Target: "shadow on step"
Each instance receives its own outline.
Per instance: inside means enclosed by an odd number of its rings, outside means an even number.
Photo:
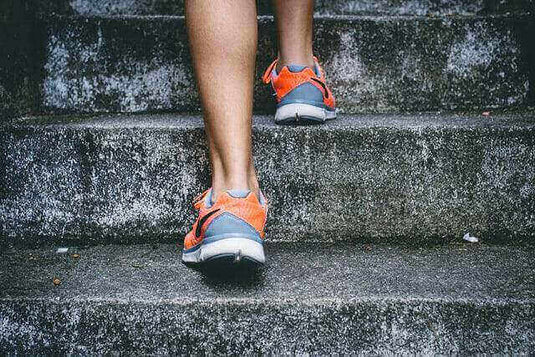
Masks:
[[[264,285],[265,281],[265,269],[262,267],[255,264],[244,261],[239,264],[218,264],[208,265],[202,268],[196,269],[202,276],[203,283],[211,287],[222,291],[225,290],[233,290],[237,287],[248,290],[249,289],[256,289]]]

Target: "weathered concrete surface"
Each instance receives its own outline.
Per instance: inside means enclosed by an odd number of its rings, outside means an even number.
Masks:
[[[460,18],[370,17],[317,18],[315,29],[315,49],[328,74],[328,79],[341,109],[347,113],[416,111],[522,107],[534,102],[530,92],[530,74],[533,68],[532,28],[529,17],[491,17]],[[89,18],[51,17],[47,25],[48,40],[42,103],[46,112],[90,112],[198,111],[199,107],[191,66],[183,17],[97,17]],[[272,18],[261,18],[257,74],[258,79],[276,53]],[[268,112],[273,110],[270,88],[257,80],[255,86],[255,111]]]
[[[1,0],[0,5],[0,118],[16,117],[22,113],[35,112],[40,102],[40,90],[39,85],[42,81],[42,72],[40,72],[44,63],[44,55],[45,39],[42,32],[37,30],[35,26],[34,14],[26,1],[10,0]]]
[[[515,12],[526,12],[533,8],[532,0],[420,0],[349,0],[316,0],[315,14],[328,15],[358,14],[375,15],[426,15],[430,14],[439,15],[459,14],[464,15]],[[184,15],[184,0],[70,0],[69,5],[74,13],[85,15]],[[270,0],[257,0],[258,14],[273,14]]]
[[[127,354],[204,354],[289,353],[344,354],[361,353],[384,354],[421,354],[532,353],[535,348],[535,273],[532,267],[535,251],[528,247],[489,247],[482,245],[459,244],[443,247],[413,249],[373,246],[366,248],[344,245],[269,244],[266,248],[268,259],[266,269],[254,275],[236,273],[204,275],[186,268],[180,263],[180,253],[175,245],[137,246],[103,246],[69,250],[80,255],[77,259],[68,254],[56,254],[52,248],[36,250],[3,250],[0,254],[0,271],[0,353],[49,354],[107,354],[120,352]],[[61,286],[52,285],[53,277],[61,279]]]
[[[462,15],[510,13],[521,13],[533,11],[533,0],[437,0],[351,0],[347,1],[339,0],[316,0],[316,14],[325,14],[340,15],[347,14],[390,15]]]
[[[426,114],[410,116],[366,116],[344,117],[320,127],[278,127],[267,117],[255,117],[254,136],[254,151],[262,185],[270,202],[267,238],[279,241],[360,241],[364,239],[413,243],[458,239],[468,231],[488,242],[533,242],[535,234],[535,114],[526,113],[518,115],[467,116]],[[209,186],[208,161],[201,118],[169,114],[146,116],[117,116],[90,118],[65,118],[66,122],[46,123],[59,118],[30,119],[0,128],[0,222],[3,244],[29,245],[45,242],[123,242],[172,241],[182,238],[194,220],[191,199]]]

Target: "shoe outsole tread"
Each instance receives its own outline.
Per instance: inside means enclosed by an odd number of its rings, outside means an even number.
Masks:
[[[235,269],[252,270],[260,268],[265,264],[247,256],[241,256],[237,254],[220,254],[209,258],[201,262],[183,262],[186,266],[197,270],[208,269]]]
[[[294,116],[286,118],[276,121],[276,124],[283,125],[292,125],[297,126],[304,125],[302,126],[309,125],[318,125],[323,124],[327,121],[335,119],[336,118],[330,118],[326,119],[309,116],[302,116],[298,114]]]

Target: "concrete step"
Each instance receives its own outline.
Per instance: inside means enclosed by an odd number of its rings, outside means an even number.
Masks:
[[[461,15],[515,13],[533,10],[533,0],[456,0],[452,1],[440,0],[348,0],[317,0],[314,12],[318,15],[448,15],[456,14]],[[36,0],[38,7],[48,12],[52,10],[56,12],[61,11],[84,15],[184,15],[184,0],[73,0],[51,1]],[[271,6],[271,0],[257,0],[258,13],[262,15],[273,14]]]
[[[350,17],[318,17],[315,28],[315,51],[326,69],[329,83],[338,101],[338,105],[345,113],[419,111],[525,107],[534,103],[532,86],[535,58],[532,34],[535,28],[529,16],[498,16],[435,18],[415,17]],[[46,28],[46,46],[41,101],[37,111],[55,113],[199,111],[199,104],[192,73],[183,17],[127,17],[47,17],[41,27]],[[257,73],[257,79],[276,55],[273,18],[261,17],[259,28],[260,32]],[[258,79],[255,84],[255,111],[261,113],[272,112],[274,107],[270,89]]]
[[[519,243],[535,241],[535,112],[519,114],[467,115],[443,115],[439,114],[343,116],[323,126],[307,127],[281,127],[273,124],[272,117],[254,117],[254,154],[262,186],[270,202],[267,237],[274,241],[372,241],[416,244],[460,239],[467,231],[487,242]],[[29,118],[0,126],[0,222],[2,245],[28,245],[50,242],[96,243],[171,242],[182,239],[194,220],[192,198],[209,186],[209,173],[202,121],[198,116],[158,115],[79,117],[47,117]]]
[[[249,275],[242,272],[202,273],[188,269],[180,263],[179,249],[175,245],[103,246],[88,248],[71,248],[67,254],[58,254],[51,248],[35,250],[5,249],[0,252],[0,323],[0,353],[43,354],[154,354],[158,355],[193,354],[226,355],[265,354],[421,354],[425,355],[498,353],[529,354],[535,350],[535,274],[533,269],[534,249],[527,247],[495,247],[468,243],[441,247],[413,248],[311,244],[267,244],[268,261],[265,270]],[[59,278],[60,285],[53,285],[53,278]]]

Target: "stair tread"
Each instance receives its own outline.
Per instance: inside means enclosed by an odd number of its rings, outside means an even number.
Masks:
[[[194,299],[214,304],[254,300],[259,300],[273,304],[287,300],[297,300],[301,303],[336,301],[412,300],[417,299],[440,301],[462,301],[473,304],[525,302],[535,304],[535,271],[531,269],[535,253],[535,249],[529,246],[503,247],[458,242],[447,246],[423,247],[400,247],[354,244],[266,244],[267,262],[265,269],[255,276],[207,276],[186,267],[180,261],[180,247],[168,244],[150,245],[109,245],[70,249],[68,254],[56,253],[54,248],[38,249],[6,249],[0,255],[1,285],[0,300],[27,299],[49,300],[53,302],[94,300],[103,301],[160,303],[189,303]],[[61,285],[53,286],[53,276],[61,279]],[[76,259],[71,257],[72,252],[81,256]]]
[[[388,15],[382,14],[315,14],[313,19],[327,21],[331,20],[336,21],[344,20],[349,21],[371,20],[378,21],[415,20],[442,21],[456,19],[494,19],[507,18],[516,19],[529,18],[532,13],[527,12],[475,14],[441,14],[432,16],[419,14]],[[123,20],[146,20],[150,21],[157,20],[184,20],[186,16],[179,14],[49,14],[45,15],[38,15],[44,20],[57,18],[58,19],[72,19],[76,20],[87,19],[99,19],[114,20],[118,21]],[[261,21],[274,22],[274,15],[258,15],[257,19]]]
[[[492,113],[488,116],[477,113],[426,113],[404,114],[339,114],[337,119],[327,122],[323,125],[313,126],[298,126],[288,127],[276,125],[271,115],[253,115],[253,127],[260,129],[326,131],[344,129],[383,128],[404,129],[443,128],[479,128],[483,127],[494,128],[513,127],[525,129],[532,129],[535,125],[535,111],[527,110],[511,113]],[[79,128],[99,128],[104,129],[125,128],[145,128],[149,129],[164,128],[188,129],[203,126],[201,115],[180,113],[167,113],[165,114],[109,114],[88,116],[70,115],[40,116],[29,116],[9,122],[0,123],[0,128],[19,127],[29,127],[52,128],[60,127]]]

